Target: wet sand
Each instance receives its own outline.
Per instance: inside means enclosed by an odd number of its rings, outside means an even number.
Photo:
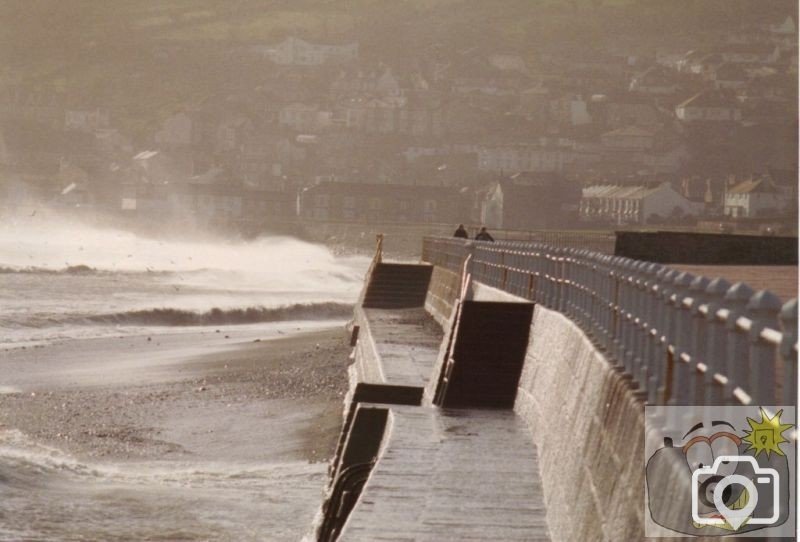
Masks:
[[[36,348],[0,351],[0,430],[18,430],[39,443],[56,448],[75,457],[114,462],[146,460],[189,460],[278,462],[299,460],[324,461],[331,455],[341,423],[342,397],[346,390],[346,368],[350,351],[343,326],[302,332],[288,323],[280,328],[237,330],[106,339],[79,340]]]

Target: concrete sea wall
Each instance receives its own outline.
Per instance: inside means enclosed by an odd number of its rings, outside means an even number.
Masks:
[[[531,327],[529,344],[517,394],[514,410],[531,428],[540,459],[542,483],[547,507],[547,519],[553,541],[604,540],[609,541],[643,539],[645,506],[644,451],[645,441],[644,402],[632,390],[629,380],[615,369],[578,326],[560,313],[537,305]],[[437,268],[432,275],[427,306],[437,320],[455,302],[459,278],[455,273]],[[481,301],[522,302],[526,300],[501,290],[473,282],[473,299]]]
[[[531,427],[539,452],[548,513],[548,522],[556,540],[634,540],[642,536],[644,505],[644,405],[633,393],[629,385],[576,326],[560,313],[538,306],[535,310],[529,347],[514,409]]]

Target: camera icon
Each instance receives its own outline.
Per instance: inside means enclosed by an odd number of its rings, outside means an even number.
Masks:
[[[692,519],[699,526],[721,526],[727,524],[737,531],[745,522],[749,525],[771,525],[777,522],[780,516],[779,500],[780,490],[780,478],[776,469],[760,466],[753,456],[722,456],[716,457],[712,466],[699,468],[693,471],[691,482]],[[767,508],[772,514],[768,517],[752,517],[758,504],[760,495],[773,503]],[[740,464],[749,464],[752,469],[752,476],[735,473]],[[721,472],[730,472],[732,465],[736,467],[733,474],[720,475]]]

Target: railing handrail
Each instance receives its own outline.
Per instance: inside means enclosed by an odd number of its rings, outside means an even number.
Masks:
[[[558,247],[536,242],[490,242],[468,241],[474,246],[467,252],[467,241],[458,238],[424,237],[423,260],[463,274],[469,257],[472,279],[505,290],[565,314],[604,349],[610,361],[632,377],[632,381],[652,404],[791,404],[796,405],[797,343],[797,298],[782,304],[777,296],[765,290],[755,292],[743,283],[729,284],[725,280],[692,275],[663,265],[613,256],[586,249]],[[783,382],[783,393],[778,397],[777,388]]]
[[[383,242],[384,238],[383,234],[376,234],[376,250],[365,274],[365,279],[356,306],[360,306],[363,304],[369,284],[370,278],[375,268],[382,262]]]

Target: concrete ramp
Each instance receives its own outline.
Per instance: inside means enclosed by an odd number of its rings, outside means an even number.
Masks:
[[[453,341],[447,361],[441,371],[434,398],[434,404],[447,408],[513,408],[520,376],[525,360],[533,311],[533,303],[520,303],[463,301],[455,325]]]
[[[389,263],[378,263],[372,271],[362,305],[366,308],[398,309],[420,307],[424,306],[433,267],[428,265]]]

